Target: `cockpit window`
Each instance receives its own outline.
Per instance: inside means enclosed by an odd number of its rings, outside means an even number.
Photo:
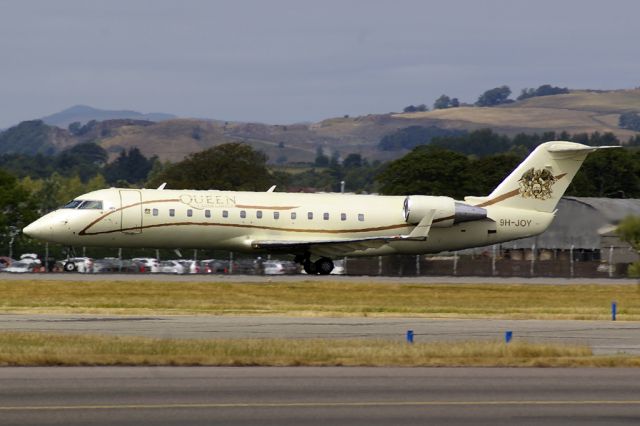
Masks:
[[[97,209],[102,210],[103,206],[103,205],[102,201],[90,200],[86,200],[82,202],[82,204],[77,208],[82,209]]]
[[[62,208],[73,209],[77,208],[83,201],[81,200],[72,200],[63,206]]]

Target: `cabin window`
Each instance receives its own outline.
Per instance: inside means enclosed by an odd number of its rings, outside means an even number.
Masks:
[[[169,216],[174,217],[175,215],[175,209],[169,209]]]
[[[347,217],[346,213],[341,213],[341,219],[342,221],[346,221]]]
[[[358,221],[364,221],[365,219],[365,218],[364,214],[360,213],[358,215]]]
[[[193,211],[192,209],[188,209],[187,211],[187,215],[188,217],[192,217],[193,215]]]
[[[273,214],[273,218],[276,220],[278,220],[280,215],[280,213],[276,211],[274,211]]]
[[[228,218],[228,212],[227,210],[223,210],[222,213],[222,217],[224,218]]]
[[[258,210],[256,213],[256,217],[259,219],[261,219],[263,215],[262,211]]]
[[[206,218],[210,218],[211,216],[211,211],[209,210],[205,210],[205,216]]]
[[[296,219],[297,215],[297,213],[295,212],[291,212],[291,219],[294,220]]]
[[[307,216],[308,218],[308,220],[312,220],[313,218],[313,212],[308,212]]]
[[[327,212],[323,213],[323,220],[329,220],[329,214],[330,213]]]
[[[152,211],[153,216],[158,216],[159,212],[160,211],[156,208],[153,208]]]
[[[246,212],[245,210],[241,210],[240,213],[240,217],[244,219],[245,217],[246,219]]]

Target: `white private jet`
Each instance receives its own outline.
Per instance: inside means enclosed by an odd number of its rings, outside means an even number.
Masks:
[[[347,256],[372,256],[396,254],[421,254],[483,246],[535,235],[545,231],[554,218],[556,205],[588,154],[599,148],[566,141],[554,141],[541,144],[487,197],[465,197],[464,202],[443,196],[389,196],[338,194],[275,193],[272,188],[266,192],[250,192],[207,190],[165,190],[163,186],[155,190],[110,188],[84,194],[27,226],[23,231],[28,236],[68,246],[87,246],[219,249],[253,253],[291,253],[309,274],[329,274],[334,267],[332,258]]]

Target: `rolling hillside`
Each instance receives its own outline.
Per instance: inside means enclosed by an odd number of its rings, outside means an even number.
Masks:
[[[310,124],[269,125],[257,123],[225,122],[212,120],[168,119],[162,121],[127,119],[102,121],[84,135],[71,135],[65,130],[54,128],[42,132],[38,143],[45,144],[48,150],[59,149],[90,140],[97,141],[114,156],[121,150],[136,146],[147,156],[156,155],[163,160],[177,161],[189,154],[223,143],[237,141],[245,142],[265,152],[273,163],[302,162],[313,161],[318,147],[322,147],[328,155],[337,150],[340,154],[359,153],[368,159],[389,160],[403,155],[407,151],[381,151],[376,147],[382,137],[399,129],[411,126],[435,126],[445,129],[470,130],[490,128],[497,132],[512,135],[519,133],[541,133],[549,131],[566,131],[570,133],[613,132],[624,142],[637,133],[617,127],[620,114],[629,111],[640,112],[640,89],[611,91],[576,91],[566,94],[531,98],[497,107],[464,107],[413,113],[374,114],[358,117],[333,118]],[[7,148],[19,149],[21,145],[12,142],[7,136],[12,128],[0,134],[0,153],[7,152]],[[32,152],[39,149],[32,144],[29,148]]]
[[[404,119],[408,122],[420,122],[426,120],[433,120],[440,123],[440,127],[466,129],[489,127],[500,133],[511,135],[522,132],[566,131],[570,133],[612,132],[624,141],[636,133],[618,127],[618,118],[621,113],[632,111],[640,112],[640,89],[603,92],[587,91],[573,91],[567,94],[531,98],[526,100],[491,108],[465,107],[405,114],[395,114],[394,117]]]

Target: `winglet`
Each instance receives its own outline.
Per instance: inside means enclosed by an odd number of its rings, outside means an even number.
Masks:
[[[418,224],[411,232],[407,237],[410,239],[415,239],[426,240],[435,215],[436,211],[435,209],[430,209],[427,213],[421,220]]]

